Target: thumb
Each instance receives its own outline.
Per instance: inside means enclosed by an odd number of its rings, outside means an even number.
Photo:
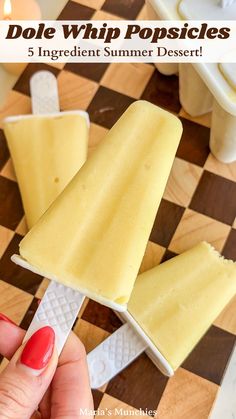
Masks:
[[[55,341],[55,335],[53,329],[47,326],[34,333],[27,343],[19,348],[7,366],[0,376],[0,418],[29,419],[37,408],[52,379],[56,369],[58,359],[54,349]]]

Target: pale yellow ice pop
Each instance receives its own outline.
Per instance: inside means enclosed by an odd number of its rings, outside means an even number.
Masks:
[[[130,106],[63,192],[20,244],[20,254],[29,263],[35,267],[44,275],[77,290],[98,301],[121,311],[125,309],[133,287],[152,227],[167,181],[182,132],[182,125],[177,117],[145,101],[137,101]]]
[[[222,258],[207,242],[202,242],[193,248],[174,258],[146,272],[139,275],[134,287],[128,306],[128,310],[132,317],[138,324],[146,335],[169,363],[174,370],[179,367],[226,305],[236,293],[236,263]]]
[[[31,228],[78,171],[85,161],[87,156],[88,136],[88,122],[86,112],[65,112],[52,115],[30,115],[18,117],[11,117],[6,119],[4,125],[4,131],[14,166],[21,194],[27,222],[29,228]]]

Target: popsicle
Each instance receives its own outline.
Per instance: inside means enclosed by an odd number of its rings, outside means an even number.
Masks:
[[[207,330],[236,292],[236,263],[230,260],[225,260],[209,243],[201,242],[189,250],[154,268],[139,275],[135,283],[128,305],[128,311],[120,314],[123,320],[128,322],[88,354],[88,362],[92,386],[96,388],[101,386],[112,378],[145,350],[148,355],[159,369],[166,375],[171,376],[174,372],[183,362]]]
[[[178,368],[236,292],[236,264],[230,260],[226,260],[218,254],[213,247],[206,242],[202,242],[186,252],[140,275],[137,280],[128,305],[128,310],[131,315],[162,354],[168,361],[174,370]]]
[[[49,278],[74,289],[101,303],[120,311],[125,310],[133,287],[159,205],[165,188],[182,132],[181,122],[173,115],[145,101],[137,101],[131,105],[110,131],[106,137],[65,189],[20,243],[21,262],[24,266],[34,270]]]
[[[78,171],[85,161],[87,156],[88,134],[88,128],[89,122],[87,113],[82,111],[58,112],[53,107],[53,113],[10,117],[6,118],[4,124],[4,131],[13,162],[21,194],[27,222],[29,228],[31,228]],[[39,88],[43,88],[42,83],[47,82],[47,94],[51,94],[50,86],[48,84],[56,82],[53,75],[48,72],[40,72],[35,75],[33,80],[41,83]]]

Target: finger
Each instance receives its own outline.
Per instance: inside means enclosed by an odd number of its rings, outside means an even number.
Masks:
[[[7,358],[7,359],[11,359],[11,358],[22,343],[23,339],[25,335],[25,331],[23,330],[19,327],[15,325],[4,320],[4,321],[0,319],[0,354]]]
[[[86,356],[82,342],[79,340],[73,332],[71,332],[63,349],[58,362],[58,367],[62,366],[66,364],[69,365],[77,361],[78,357],[85,356]],[[47,419],[48,417],[48,411],[50,411],[51,400],[52,392],[52,386],[50,386],[43,398],[41,403],[40,404],[40,412],[42,416],[42,419]],[[67,370],[65,373],[67,374]]]
[[[65,364],[69,362],[78,361],[78,359],[86,359],[86,354],[85,349],[83,344],[80,340],[75,334],[74,332],[71,332],[63,349],[59,358],[58,364],[59,366]]]
[[[27,419],[31,417],[36,410],[51,381],[56,369],[58,359],[54,348],[55,344],[55,335],[53,329],[49,327],[44,327],[36,332],[28,341],[26,344],[20,347],[0,376],[0,417],[15,418],[22,418]]]
[[[78,338],[72,333],[71,333],[60,357],[59,364],[51,385],[52,389],[51,406],[51,415],[52,419],[60,417],[73,417],[78,418],[83,416],[82,411],[89,409],[93,410],[93,405],[87,364],[86,353],[84,347]]]

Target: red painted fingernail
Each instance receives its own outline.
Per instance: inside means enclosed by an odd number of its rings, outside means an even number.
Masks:
[[[14,325],[16,325],[16,323],[15,323],[10,319],[6,316],[4,314],[0,313],[0,321],[4,321],[10,323]]]
[[[50,360],[52,356],[55,342],[55,335],[54,331],[51,327],[47,326],[40,329],[31,336],[26,345],[23,351],[20,359],[21,363],[35,370],[40,370],[46,367]]]

